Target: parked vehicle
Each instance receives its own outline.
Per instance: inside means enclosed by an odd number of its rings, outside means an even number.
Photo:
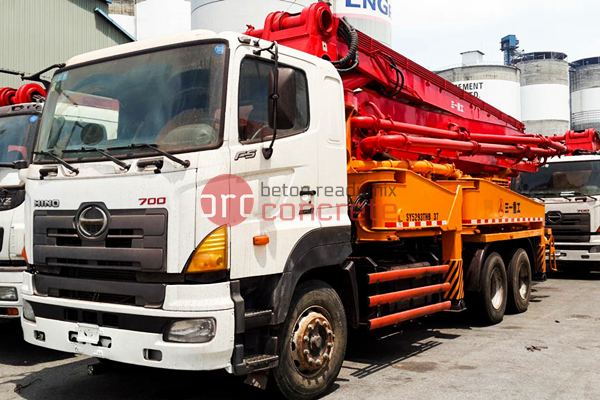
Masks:
[[[244,34],[196,31],[109,48],[75,57],[55,73],[42,120],[34,161],[27,171],[26,270],[23,287],[24,309],[22,324],[26,341],[43,347],[125,363],[177,370],[226,370],[263,387],[272,368],[274,383],[287,398],[306,399],[322,395],[338,376],[344,357],[349,329],[376,329],[441,311],[474,308],[487,325],[501,322],[506,309],[524,313],[529,305],[532,276],[546,273],[545,250],[553,250],[544,227],[544,205],[510,190],[507,175],[520,171],[535,171],[544,159],[568,152],[565,145],[546,138],[524,134],[524,125],[370,38],[334,16],[326,3],[318,2],[297,15],[272,13],[261,30],[251,28]]]
[[[22,275],[26,268],[26,261],[23,256],[24,250],[24,219],[25,183],[20,181],[18,174],[18,168],[26,168],[31,159],[40,117],[42,110],[42,104],[31,100],[40,100],[46,91],[36,84],[27,84],[16,90],[9,88],[0,88],[0,319],[16,319],[20,317],[22,301],[19,290],[22,283]]]

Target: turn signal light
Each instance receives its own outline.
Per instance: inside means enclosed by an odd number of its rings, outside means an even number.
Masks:
[[[261,245],[265,245],[269,244],[270,241],[269,236],[265,235],[261,235],[263,236],[255,236],[253,239],[253,244],[257,246]]]
[[[222,226],[210,233],[201,243],[196,250],[185,272],[190,274],[195,273],[201,273],[225,270],[227,269],[227,251],[228,247],[227,242],[227,226]]]
[[[25,247],[23,247],[21,254],[24,259],[26,262],[27,264],[28,262],[28,261]]]
[[[17,316],[19,315],[18,310],[17,308],[8,308],[7,310],[7,314],[10,316]]]

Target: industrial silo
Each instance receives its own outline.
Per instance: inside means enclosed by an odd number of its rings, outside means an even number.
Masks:
[[[517,119],[521,118],[520,70],[513,66],[504,66],[501,62],[493,63],[486,63],[483,59],[484,53],[477,51],[462,52],[462,65],[449,68],[436,72],[445,79],[502,111],[507,114]]]
[[[257,28],[262,28],[269,13],[276,11],[286,11],[292,13],[300,12],[304,7],[309,5],[315,1],[311,0],[298,0],[294,3],[289,1],[281,0],[223,0],[219,1],[209,0],[191,0],[191,19],[192,29],[205,29],[217,32],[228,31],[242,32],[246,31],[248,24],[252,25]]]
[[[572,130],[584,130],[589,128],[593,128],[600,132],[600,57],[593,57],[572,62],[571,79]]]
[[[557,134],[563,134],[570,129],[570,100],[569,77],[569,65],[566,60],[567,54],[555,52],[535,52],[523,54],[516,61],[516,66],[521,70],[521,120],[526,124],[526,133],[534,133],[549,136]]]
[[[286,0],[191,0],[191,19],[192,29],[208,29],[216,32],[229,31],[244,32],[249,24],[257,28],[263,28],[265,20],[269,13],[277,11],[285,11],[291,13],[298,13],[305,7],[317,1],[315,0],[297,0],[293,2]],[[390,46],[391,42],[391,8],[388,0],[333,0],[325,2],[330,4],[334,13],[341,17],[345,16],[357,29]]]

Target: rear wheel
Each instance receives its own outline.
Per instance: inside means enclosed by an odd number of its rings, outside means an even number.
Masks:
[[[316,398],[324,393],[334,381],[338,375],[342,365],[345,353],[347,340],[347,324],[343,305],[338,295],[333,288],[321,281],[308,281],[298,287],[292,301],[290,310],[283,326],[280,338],[280,358],[279,365],[273,372],[277,387],[286,398],[304,400]]]
[[[491,253],[486,259],[483,266],[480,277],[480,290],[476,297],[476,308],[479,319],[485,324],[493,325],[502,321],[506,310],[507,300],[507,278],[505,266],[501,256],[497,253]]]
[[[532,273],[529,258],[525,250],[519,248],[513,255],[509,263],[507,271],[508,279],[508,300],[507,307],[510,312],[520,313],[525,312],[528,308],[531,292]]]

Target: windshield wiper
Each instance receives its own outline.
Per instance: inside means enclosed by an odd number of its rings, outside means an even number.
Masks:
[[[589,195],[585,194],[581,192],[569,192],[569,194],[561,195],[560,197],[566,198],[570,200],[569,198],[585,198],[590,199],[593,201],[597,201],[597,199]]]
[[[79,174],[79,169],[74,167],[67,162],[61,158],[55,155],[54,153],[45,151],[39,151],[32,154],[37,155],[47,156],[53,159],[75,174]]]
[[[166,157],[171,160],[181,165],[186,168],[187,168],[191,165],[190,161],[181,159],[165,151],[158,148],[155,144],[140,143],[138,144],[132,144],[128,146],[121,147],[110,148],[106,150],[132,149],[147,148]]]
[[[82,147],[81,149],[75,150],[64,150],[63,153],[89,152],[94,152],[98,153],[102,155],[109,160],[113,162],[123,169],[125,170],[129,170],[131,165],[126,163],[111,155],[107,152],[101,149],[95,148],[88,148]]]
[[[29,164],[27,160],[18,160],[16,161],[10,162],[0,163],[0,168],[25,169],[28,167],[28,163]]]

